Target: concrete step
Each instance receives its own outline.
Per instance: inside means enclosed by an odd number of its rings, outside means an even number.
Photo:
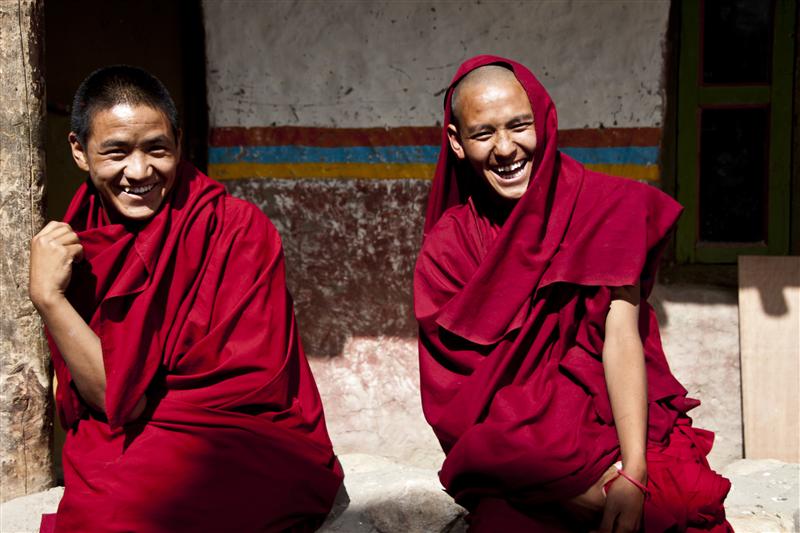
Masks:
[[[462,533],[467,530],[463,518],[465,511],[443,492],[434,470],[401,464],[382,457],[362,454],[347,454],[340,457],[346,475],[345,490],[341,491],[333,510],[320,531],[327,533]],[[800,531],[800,465],[771,460],[739,460],[727,466],[722,473],[732,480],[733,487],[726,503],[729,520],[738,533],[786,533]],[[34,533],[38,531],[41,513],[55,512],[64,487],[57,487],[46,491],[11,500],[0,505],[0,530],[4,533]]]

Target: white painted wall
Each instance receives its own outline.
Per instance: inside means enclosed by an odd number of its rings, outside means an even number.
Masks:
[[[442,94],[462,60],[481,53],[492,53],[514,59],[530,67],[552,94],[558,108],[561,128],[661,126],[663,113],[662,72],[663,61],[662,46],[667,26],[669,0],[493,1],[474,2],[458,1],[330,1],[270,2],[222,0],[204,0],[207,48],[210,119],[211,127],[285,125],[355,127],[434,125],[441,119]]]

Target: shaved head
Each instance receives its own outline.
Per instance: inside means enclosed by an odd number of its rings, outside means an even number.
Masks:
[[[480,86],[484,86],[490,83],[501,81],[505,82],[513,80],[514,82],[519,83],[513,72],[508,68],[498,65],[487,65],[478,68],[470,72],[459,81],[453,90],[451,97],[451,119],[453,123],[457,125],[461,117],[461,113],[464,95],[470,92],[470,90]]]

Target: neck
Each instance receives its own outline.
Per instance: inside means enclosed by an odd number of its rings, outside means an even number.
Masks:
[[[483,180],[477,176],[473,176],[476,187],[473,188],[472,198],[477,210],[482,214],[498,225],[502,226],[517,204],[518,199],[510,199],[502,197]]]

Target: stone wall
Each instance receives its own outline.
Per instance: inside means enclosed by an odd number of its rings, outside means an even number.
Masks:
[[[279,228],[286,250],[289,284],[294,296],[302,337],[320,386],[334,443],[339,453],[372,453],[423,466],[436,466],[442,456],[420,410],[414,322],[411,304],[411,276],[421,236],[424,207],[441,137],[442,95],[460,61],[482,52],[508,56],[530,67],[550,92],[559,110],[560,147],[592,168],[660,185],[659,162],[664,111],[664,53],[670,1],[458,2],[262,2],[204,1],[211,136],[208,167],[212,176],[225,180],[232,193],[257,203]],[[718,467],[741,455],[736,294],[694,285],[659,287],[654,296],[664,327],[665,345],[675,373],[704,404],[694,412],[696,424],[718,432],[713,461]]]

